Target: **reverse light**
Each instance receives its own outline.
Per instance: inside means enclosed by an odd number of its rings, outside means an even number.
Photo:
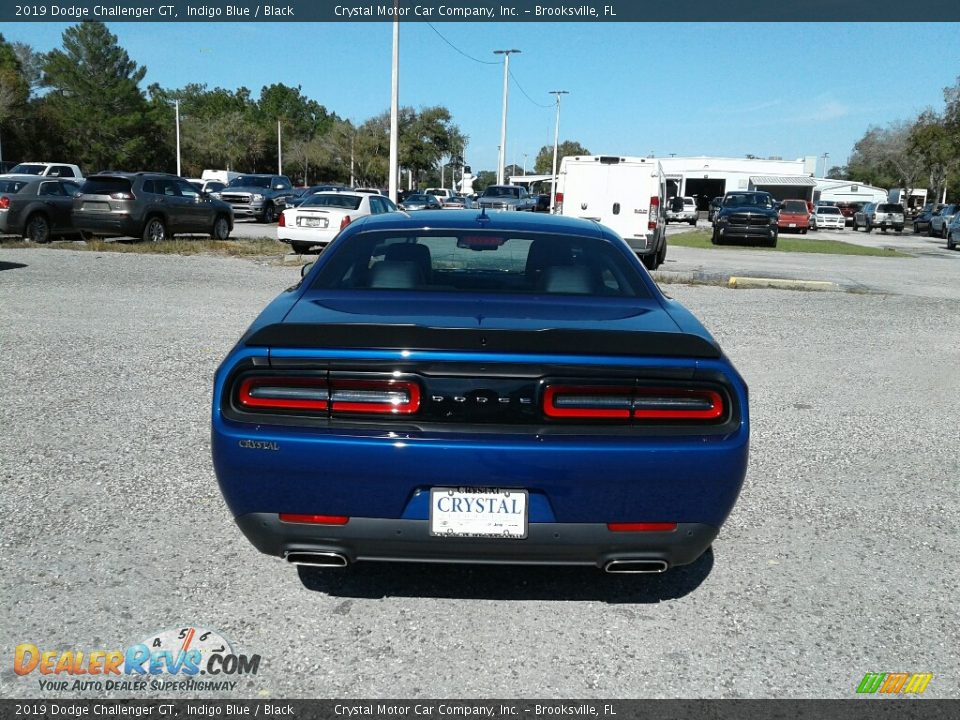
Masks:
[[[128,192],[119,191],[108,194],[111,199],[122,200],[135,200],[136,198],[135,194],[132,191]]]
[[[712,421],[719,420],[725,414],[725,405],[722,395],[714,390],[702,389],[590,385],[549,385],[545,388],[543,400],[543,411],[546,416],[556,418],[648,420],[681,420]]]
[[[349,225],[351,221],[351,217],[349,215],[345,215],[340,224],[340,228],[338,229],[342,230]]]
[[[419,386],[415,382],[395,380],[347,380],[335,379],[330,381],[330,396],[333,414],[343,413],[413,414],[419,409],[421,398]]]

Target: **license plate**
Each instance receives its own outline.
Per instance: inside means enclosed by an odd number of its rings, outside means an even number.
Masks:
[[[298,218],[298,225],[302,227],[317,228],[327,228],[327,219],[323,218],[302,218]]]
[[[796,226],[796,223],[789,223],[788,227],[793,228],[797,227]]]
[[[456,537],[497,537],[515,539],[526,539],[528,519],[528,494],[525,490],[486,488],[431,488],[430,531],[431,536]]]
[[[105,202],[86,201],[83,205],[84,210],[97,211],[109,211],[110,207],[109,203]]]

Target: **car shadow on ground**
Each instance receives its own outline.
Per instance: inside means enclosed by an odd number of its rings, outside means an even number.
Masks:
[[[608,574],[594,568],[571,567],[456,565],[417,563],[360,563],[343,570],[298,566],[299,576],[306,589],[338,597],[377,599],[388,597],[428,597],[453,599],[571,601],[601,601],[613,604],[649,604],[680,598],[696,590],[711,572],[714,562],[712,549],[708,549],[699,559],[690,565],[674,568],[663,574]]]
[[[23,268],[27,266],[26,264],[20,263],[0,261],[0,271]]]

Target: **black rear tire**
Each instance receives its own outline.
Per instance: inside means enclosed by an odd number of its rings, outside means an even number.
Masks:
[[[291,242],[291,248],[295,253],[300,254],[307,254],[310,252],[310,248],[315,244],[307,242]]]
[[[142,237],[143,242],[160,242],[168,239],[167,230],[162,218],[158,216],[153,216],[148,219],[145,225]]]
[[[48,219],[42,212],[36,212],[28,220],[24,230],[24,238],[31,241],[39,243],[45,243],[50,241],[51,233],[51,227]]]
[[[214,221],[211,237],[216,240],[226,240],[229,238],[230,230],[229,222],[226,217],[219,215]]]
[[[273,224],[276,220],[276,214],[275,209],[272,203],[268,203],[265,207],[263,213],[261,217],[261,222],[268,224]]]

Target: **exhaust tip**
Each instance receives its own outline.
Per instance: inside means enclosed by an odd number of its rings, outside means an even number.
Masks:
[[[348,564],[348,559],[343,554],[332,552],[323,552],[293,551],[286,553],[285,557],[286,561],[291,564],[318,567],[346,567]]]
[[[663,573],[669,569],[669,564],[665,561],[661,560],[639,559],[615,559],[607,562],[604,568],[605,572],[615,574]]]

